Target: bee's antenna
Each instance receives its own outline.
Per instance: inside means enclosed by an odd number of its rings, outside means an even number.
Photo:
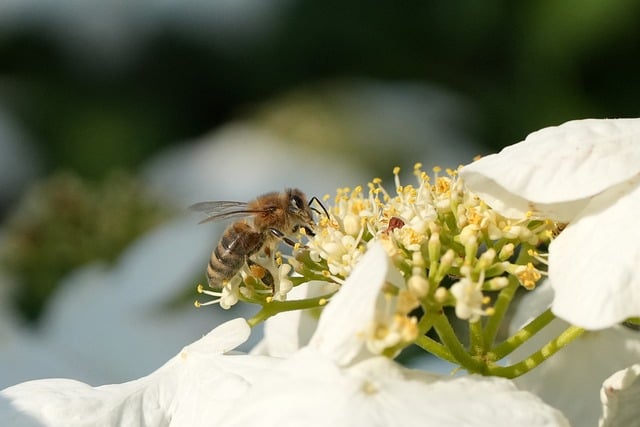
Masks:
[[[311,206],[313,204],[312,203],[316,202],[322,209],[322,210],[328,219],[330,219],[330,216],[327,210],[320,200],[315,196],[313,196],[309,201],[308,206],[309,204],[310,209],[319,214],[321,214],[321,212],[317,209]]]

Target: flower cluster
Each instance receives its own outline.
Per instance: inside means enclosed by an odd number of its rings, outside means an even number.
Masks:
[[[282,311],[324,306],[335,291],[312,299],[287,301],[287,294],[293,287],[312,282],[343,284],[373,242],[382,243],[395,268],[393,278],[382,290],[377,313],[366,332],[368,347],[376,353],[393,357],[410,344],[415,343],[472,371],[485,373],[499,358],[491,351],[499,324],[517,287],[533,289],[546,270],[546,259],[536,248],[546,248],[558,228],[554,222],[528,214],[515,219],[500,215],[464,186],[456,170],[434,169],[433,177],[423,171],[420,163],[412,169],[417,184],[402,185],[399,168],[393,169],[395,192],[388,192],[379,177],[369,183],[366,191],[361,187],[339,189],[333,201],[324,196],[327,212],[319,216],[315,234],[283,261],[282,253],[267,255],[262,251],[254,257],[252,266],[263,265],[273,279],[273,287],[266,286],[254,269],[246,266],[218,292],[199,287],[199,292],[216,298],[205,304],[218,303],[225,309],[239,301],[259,304],[263,308],[250,323],[255,324]],[[476,343],[472,354],[454,356],[461,346],[448,322],[449,307],[459,319],[471,322],[478,333],[485,325],[484,338]],[[428,339],[426,335],[433,328],[440,336],[440,342]],[[496,308],[497,294],[504,290],[502,301]],[[491,318],[482,324],[481,319]]]
[[[320,218],[317,233],[297,255],[293,262],[296,272],[305,277],[322,277],[331,282],[342,283],[373,241],[382,243],[398,272],[397,279],[383,289],[383,309],[371,331],[370,345],[382,354],[393,355],[408,344],[421,340],[445,307],[454,307],[456,317],[477,324],[483,316],[495,316],[491,329],[505,311],[504,305],[498,315],[492,304],[491,293],[509,288],[511,293],[520,285],[531,290],[546,271],[545,257],[536,252],[536,248],[548,245],[557,229],[556,223],[527,214],[515,219],[502,216],[465,188],[457,170],[435,168],[433,177],[423,171],[421,164],[416,164],[412,172],[417,181],[416,185],[401,185],[400,168],[394,168],[395,193],[387,192],[378,178],[369,183],[367,193],[361,187],[339,189],[329,209],[329,217]]]

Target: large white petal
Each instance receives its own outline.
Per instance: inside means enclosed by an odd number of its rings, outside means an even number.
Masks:
[[[640,427],[640,364],[635,364],[630,367],[616,373],[606,380],[603,384],[601,391],[601,398],[603,406],[603,414],[598,427]]]
[[[380,291],[385,283],[390,266],[390,259],[380,242],[370,246],[340,290],[323,311],[316,331],[310,341],[309,346],[314,348],[342,366],[351,362],[362,350],[364,343],[364,334],[366,329],[375,318],[376,305]]]
[[[552,243],[549,250],[549,278],[555,293],[552,309],[555,314],[573,324],[589,329],[599,329],[611,326],[629,317],[640,315],[640,275],[638,271],[640,264],[640,227],[637,216],[640,211],[640,178],[614,187],[593,199],[585,209]]]
[[[569,222],[584,205],[585,200],[615,185],[630,179],[640,173],[640,119],[617,119],[607,120],[587,119],[567,122],[559,126],[545,128],[531,134],[523,141],[503,149],[500,153],[487,156],[463,168],[460,174],[467,186],[501,214],[510,217],[520,217],[528,211],[563,222]]]
[[[228,403],[246,391],[250,383],[245,376],[257,375],[265,369],[266,358],[227,355],[223,354],[245,341],[250,333],[250,328],[244,319],[235,319],[220,326],[198,341],[186,347],[175,357],[149,376],[126,383],[95,387],[76,381],[64,379],[51,379],[26,382],[8,388],[0,392],[0,426],[62,426],[67,427],[92,425],[109,426],[131,425],[142,426],[168,426],[171,419],[174,425],[196,426],[193,422],[176,425],[176,419],[193,418],[193,404],[207,408],[201,399],[205,398],[208,404],[216,403],[219,411]]]
[[[532,394],[517,390],[511,381],[498,378],[467,377],[461,378],[442,377],[405,369],[393,361],[383,357],[373,357],[346,368],[340,368],[324,355],[310,348],[305,348],[267,374],[256,383],[235,410],[231,410],[222,425],[236,426],[251,425],[258,419],[263,427],[314,426],[371,426],[375,427],[420,426],[456,427],[461,426],[569,426],[560,412],[548,406]]]

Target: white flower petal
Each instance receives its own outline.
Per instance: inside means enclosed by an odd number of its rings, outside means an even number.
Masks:
[[[181,353],[149,376],[127,383],[94,387],[77,381],[62,379],[51,379],[26,382],[0,391],[0,426],[13,425],[62,426],[67,427],[92,425],[107,426],[125,425],[148,426],[167,426],[171,420],[193,418],[194,406],[202,406],[202,411],[215,402],[219,412],[223,412],[224,404],[237,398],[245,392],[251,382],[245,378],[274,367],[273,363],[264,358],[227,355],[222,354],[244,342],[251,330],[244,319],[235,319],[220,326],[198,341],[184,348]],[[189,423],[175,425],[193,426],[200,425],[190,421]],[[208,417],[205,425],[215,421]]]
[[[600,421],[599,427],[636,427],[640,426],[640,390],[640,364],[634,364],[628,368],[615,373],[604,382],[601,391],[601,398],[603,406],[603,416]]]
[[[198,352],[223,354],[233,350],[248,339],[251,333],[251,329],[245,319],[241,318],[236,318],[220,325],[199,340],[185,347],[182,353],[189,352]]]
[[[640,119],[623,119],[605,120],[587,119],[567,122],[559,126],[545,128],[531,134],[522,142],[505,148],[499,153],[485,157],[463,168],[460,174],[466,185],[493,208],[507,217],[520,217],[528,211],[563,222],[568,222],[585,205],[585,200],[615,185],[630,179],[640,173]]]
[[[534,395],[516,389],[512,382],[497,378],[466,377],[462,378],[440,377],[419,371],[407,370],[385,357],[373,357],[346,368],[340,368],[324,355],[306,347],[255,383],[245,398],[251,405],[241,402],[235,410],[231,410],[224,425],[252,425],[257,418],[263,427],[312,426],[409,426],[418,425],[448,427],[468,425],[493,427],[508,426],[569,426],[560,412],[546,405]]]
[[[640,275],[637,270],[640,265],[640,228],[636,214],[640,211],[640,185],[635,180],[617,186],[594,198],[580,215],[550,244],[549,273],[555,296],[552,309],[555,314],[573,324],[589,329],[599,329],[611,326],[629,317],[640,315]]]
[[[169,416],[166,411],[169,402],[163,397],[170,397],[159,393],[148,385],[146,378],[121,385],[117,390],[110,385],[103,389],[95,388],[77,381],[64,379],[55,379],[31,381],[3,390],[0,396],[11,401],[5,406],[0,406],[0,424],[4,426],[66,426],[70,427],[94,425],[107,426],[125,425],[168,426]]]
[[[302,346],[300,334],[300,328],[303,322],[303,319],[308,317],[303,310],[296,310],[294,311],[282,312],[268,319],[264,325],[264,338],[251,350],[251,354],[258,355],[266,355],[276,357],[287,357],[294,353]],[[289,296],[296,291],[300,286],[292,289]]]
[[[340,290],[331,300],[327,307],[323,311],[317,329],[311,340],[309,345],[322,353],[340,365],[345,365],[352,361],[360,352],[364,344],[363,337],[366,329],[375,318],[376,304],[381,289],[385,282],[390,265],[389,257],[381,244],[377,243],[370,246]]]
[[[295,310],[277,314],[266,321],[264,327],[264,338],[251,350],[250,354],[259,355],[267,355],[277,357],[286,357],[290,356],[309,342],[318,324],[318,316],[310,314],[309,310]],[[288,293],[288,300],[311,298],[329,294],[336,290],[337,285],[333,283],[315,281],[311,281],[295,287]]]

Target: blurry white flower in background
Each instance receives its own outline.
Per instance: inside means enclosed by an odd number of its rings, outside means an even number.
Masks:
[[[306,194],[320,197],[334,190],[336,186],[355,185],[365,179],[365,171],[352,166],[344,159],[336,158],[331,153],[318,156],[311,147],[282,140],[265,131],[247,124],[236,123],[226,126],[210,135],[192,143],[171,148],[150,161],[142,173],[150,187],[158,196],[167,198],[179,206],[187,207],[195,202],[210,200],[225,200],[248,201],[261,194],[273,191],[281,191],[289,187],[302,189]]]
[[[481,151],[481,147],[469,138],[465,131],[465,125],[469,112],[466,100],[439,88],[419,82],[407,81],[387,82],[362,78],[335,81],[299,88],[263,105],[256,112],[254,121],[262,128],[271,132],[284,140],[307,144],[319,155],[333,153],[334,157],[346,158],[353,166],[363,166],[380,174],[386,173],[395,166],[412,166],[419,161],[427,171],[436,166],[455,168],[470,161]]]

